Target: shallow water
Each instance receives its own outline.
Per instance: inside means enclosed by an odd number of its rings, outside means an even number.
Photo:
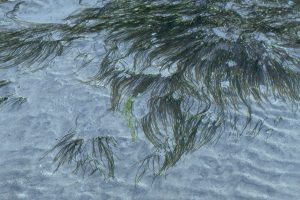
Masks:
[[[133,142],[125,120],[121,113],[110,111],[110,92],[108,88],[100,86],[92,86],[79,82],[97,71],[98,58],[89,61],[96,56],[104,54],[104,45],[100,35],[92,38],[84,38],[73,43],[69,51],[51,61],[45,68],[35,71],[27,70],[26,66],[22,66],[5,69],[0,69],[0,80],[8,80],[12,82],[0,88],[0,96],[8,95],[12,98],[0,106],[0,135],[2,143],[0,147],[0,200],[25,199],[124,199],[273,199],[286,199],[297,200],[300,196],[300,117],[297,109],[277,99],[261,107],[255,106],[253,112],[255,118],[267,119],[265,125],[273,130],[261,134],[254,138],[249,136],[233,137],[223,134],[217,143],[204,146],[200,149],[190,154],[185,155],[174,167],[169,170],[166,177],[162,176],[157,178],[153,182],[152,177],[147,176],[135,185],[136,163],[151,151],[151,146],[142,134],[138,134],[137,141]],[[71,128],[87,138],[100,134],[114,136],[118,142],[115,179],[104,179],[98,176],[82,176],[82,174],[73,174],[71,166],[65,165],[54,174],[55,166],[52,162],[53,154],[41,160],[42,155],[54,145],[56,140],[60,138]],[[65,17],[77,10],[86,8],[101,2],[93,1],[84,1],[80,4],[74,0],[63,1],[37,0],[32,0],[21,4],[14,16],[24,27],[28,23],[61,23]],[[4,13],[13,8],[18,1],[10,1],[0,4],[0,24],[8,25],[13,24]],[[24,102],[18,101],[18,97],[23,97]],[[140,109],[142,113],[145,105],[140,105]],[[79,68],[86,63],[87,67],[83,69]],[[95,48],[89,48],[90,44],[94,44]]]

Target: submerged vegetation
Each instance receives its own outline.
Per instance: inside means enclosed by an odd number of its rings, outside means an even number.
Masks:
[[[1,104],[5,103],[8,99],[8,96],[6,95],[4,96],[0,96],[0,107],[1,105]],[[5,80],[0,80],[0,88],[4,87],[5,85],[9,84],[9,81]]]
[[[135,130],[135,121],[132,111],[133,101],[131,96],[129,96],[125,102],[124,104],[123,113],[124,116],[126,121],[127,121],[128,128],[130,129],[132,141],[135,142],[137,137],[137,134]]]
[[[5,95],[0,94],[0,108],[5,105],[9,105],[13,107],[11,108],[17,108],[22,104],[27,101],[25,97],[17,97],[13,94],[3,94]],[[7,80],[0,80],[0,89],[10,84],[11,82]]]
[[[97,173],[105,177],[114,177],[114,157],[112,148],[116,146],[116,142],[114,138],[107,136],[101,136],[90,139],[86,141],[81,138],[74,138],[76,134],[74,131],[69,131],[69,133],[59,140],[57,144],[51,149],[45,153],[44,157],[53,151],[59,149],[53,161],[57,164],[56,171],[63,165],[67,163],[70,164],[75,163],[75,167],[74,171],[75,173],[80,171],[84,174],[88,173],[90,175]]]
[[[154,148],[154,152],[141,161],[136,180],[139,181],[144,174],[149,172],[156,176],[164,173],[178,162],[184,154],[189,153],[218,138],[225,128],[227,132],[236,131],[240,136],[243,132],[255,135],[264,130],[263,121],[253,119],[251,113],[251,103],[267,102],[271,99],[279,99],[289,102],[299,102],[300,66],[300,3],[295,0],[262,0],[258,1],[236,0],[198,0],[176,1],[114,0],[105,2],[102,6],[82,10],[68,17],[65,24],[37,24],[8,28],[0,28],[0,63],[2,67],[7,67],[19,65],[30,67],[61,55],[73,41],[95,34],[104,34],[106,53],[99,65],[99,70],[88,83],[104,83],[111,88],[111,105],[114,110],[122,111],[132,135],[132,141],[136,140],[135,119],[139,127]],[[77,164],[76,169],[84,169],[87,164],[94,171],[113,177],[114,162],[109,142],[101,137],[89,141],[92,145],[92,153],[83,153],[84,139],[73,139],[74,134],[68,134],[51,150],[60,149],[54,160],[59,165],[75,161]],[[141,99],[147,107],[145,116],[139,118],[134,118],[135,98]],[[244,119],[238,119],[240,110],[247,110],[248,116]],[[102,157],[106,158],[106,164],[100,162]],[[96,153],[95,146],[103,151]],[[102,172],[106,166],[108,172]]]

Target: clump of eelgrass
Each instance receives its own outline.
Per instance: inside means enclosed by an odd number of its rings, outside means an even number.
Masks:
[[[58,141],[58,142],[53,148],[46,152],[43,158],[50,153],[54,151],[58,150],[53,160],[53,162],[57,164],[56,171],[64,164],[75,164],[74,172],[76,173],[80,171],[84,174],[88,173],[89,175],[98,174],[105,177],[114,177],[114,160],[113,149],[116,145],[116,141],[113,137],[105,136],[99,136],[91,139],[85,140],[81,138],[75,138],[75,132],[71,131]]]
[[[233,114],[243,107],[247,109],[248,115],[241,126],[240,132],[256,135],[263,130],[263,120],[253,121],[251,114],[251,102],[267,101],[272,98],[280,98],[285,101],[299,101],[300,75],[298,70],[300,63],[299,58],[289,52],[288,48],[295,47],[299,42],[300,23],[296,20],[298,3],[291,7],[283,4],[287,1],[266,2],[262,4],[245,1],[209,1],[202,3],[198,1],[124,1],[111,1],[101,8],[91,8],[67,18],[75,21],[75,27],[85,26],[85,33],[98,32],[103,30],[107,32],[106,42],[107,52],[99,68],[98,74],[94,77],[96,81],[104,82],[111,86],[112,92],[111,102],[113,108],[118,109],[122,101],[126,103],[122,98],[145,96],[148,112],[141,120],[141,127],[147,138],[163,156],[154,174],[160,174],[176,163],[183,155],[209,142],[217,135],[220,128],[225,126],[228,114]],[[144,174],[145,165],[149,163],[147,159],[142,162],[140,174]],[[193,118],[201,114],[201,119]],[[232,126],[236,129],[237,125]]]
[[[99,71],[92,81],[106,83],[112,89],[111,100],[112,108],[118,109],[124,104],[128,114],[134,106],[134,99],[138,96],[144,98],[148,111],[140,121],[140,126],[148,140],[152,143],[161,158],[154,171],[154,175],[160,175],[175,164],[182,156],[212,141],[220,133],[221,128],[228,128],[228,116],[234,116],[241,109],[247,109],[248,116],[242,122],[240,133],[246,132],[256,136],[263,128],[263,120],[252,121],[251,112],[251,102],[266,102],[273,97],[292,102],[299,101],[300,75],[299,71],[300,59],[291,50],[299,51],[300,38],[299,5],[298,1],[277,0],[267,1],[228,0],[204,1],[189,0],[183,1],[117,0],[119,1],[109,1],[101,7],[90,8],[68,17],[71,25],[40,25],[17,31],[0,31],[0,50],[4,52],[0,58],[0,62],[9,65],[39,62],[60,54],[65,47],[62,43],[70,43],[76,38],[96,33],[104,32],[107,52],[99,67]],[[149,163],[157,162],[158,156],[149,156],[142,163],[137,177],[138,181],[148,168]],[[59,33],[61,39],[53,41],[51,33]],[[232,129],[238,128],[237,120],[233,120]],[[37,46],[44,51],[35,51]],[[21,53],[21,49],[25,50],[25,56]],[[32,38],[35,32],[41,33]]]
[[[0,33],[0,60],[1,68],[14,67],[18,65],[22,64],[22,66],[27,68],[31,68],[37,64],[40,65],[36,68],[41,68],[44,61],[50,61],[57,56],[61,55],[64,51],[64,47],[68,46],[73,39],[74,41],[74,36],[67,36],[61,32],[68,26],[56,24],[37,24],[30,27],[25,27],[20,26],[17,28],[9,28],[5,29],[5,27],[1,28]]]

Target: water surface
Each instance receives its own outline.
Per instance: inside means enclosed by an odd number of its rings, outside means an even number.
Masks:
[[[90,33],[86,36],[84,31],[78,35],[84,36],[73,40],[73,35],[67,35],[66,50],[60,53],[59,48],[54,48],[58,53],[45,58],[47,62],[41,57],[26,60],[22,55],[30,56],[41,51],[47,54],[47,49],[36,51],[28,48],[29,55],[26,51],[19,53],[17,58],[22,58],[27,61],[13,60],[9,63],[1,62],[0,80],[7,80],[0,83],[0,136],[2,140],[0,162],[0,198],[5,200],[16,199],[284,199],[298,199],[300,195],[300,159],[299,136],[300,120],[297,108],[299,104],[296,98],[284,87],[287,82],[282,81],[283,89],[273,90],[266,95],[270,98],[259,105],[255,96],[249,99],[251,106],[251,118],[253,122],[246,130],[251,134],[240,134],[249,116],[249,111],[240,99],[236,101],[239,109],[230,106],[224,116],[224,124],[214,138],[196,150],[187,151],[174,164],[154,179],[150,169],[137,183],[136,177],[142,159],[156,151],[155,143],[143,134],[138,121],[150,111],[147,102],[149,94],[135,96],[130,90],[117,109],[112,111],[112,86],[101,82],[84,83],[90,76],[96,75],[109,47],[105,40],[105,33]],[[65,37],[65,26],[73,22],[64,19],[75,13],[79,13],[85,9],[102,7],[103,1],[77,1],[73,0],[63,1],[33,0],[24,2],[18,1],[0,1],[0,28],[2,32],[13,29],[22,30],[41,25],[53,25],[51,29],[46,29],[47,33],[51,32],[51,42]],[[74,169],[74,163],[64,165],[54,173],[57,163],[53,163],[54,152],[40,160],[44,153],[53,147],[70,129],[76,133],[76,137],[88,140],[98,136],[110,136],[116,138],[117,146],[114,150],[114,179],[105,171],[104,176],[97,174],[90,176],[80,171],[76,174],[72,173]],[[282,45],[293,59],[282,63],[284,67],[299,73],[299,43],[283,44],[286,40],[284,36],[280,37],[265,33],[263,29],[264,24],[253,31],[253,38],[273,48]],[[137,71],[132,67],[133,57],[123,59],[124,64],[117,65],[117,70],[123,69],[152,76],[158,75],[164,78],[172,76],[176,70],[173,65],[166,70],[159,70],[155,67],[142,71],[137,64]],[[209,31],[217,37],[234,41],[241,30],[215,26]],[[279,6],[283,12],[290,7],[300,8],[296,1],[272,1],[268,4],[263,1],[252,1],[253,6]],[[294,33],[287,33],[299,38],[299,31],[293,24],[299,22],[300,14],[296,12],[286,15],[291,18],[282,21],[291,21],[291,30],[298,30]],[[205,122],[215,121],[218,116],[220,102],[215,98],[211,106],[212,110]],[[226,5],[228,9],[237,10],[241,16],[251,16],[235,1],[230,1]],[[45,33],[43,27],[40,32],[30,32],[34,38]],[[234,124],[228,113],[241,120]],[[173,137],[171,133],[169,149],[173,150]],[[231,82],[223,82],[222,88],[230,87]],[[118,47],[126,52],[126,45],[122,44]],[[131,99],[134,99],[134,108],[131,114]],[[234,67],[236,63],[232,61],[225,65]],[[295,80],[291,78],[291,86],[295,86],[293,81],[298,81],[297,76]],[[196,109],[187,110],[193,115]],[[224,103],[232,103],[230,98]],[[162,149],[160,153],[163,159],[164,153]],[[207,1],[198,1],[199,5]],[[226,51],[226,45],[220,45]],[[281,98],[284,94],[289,98]],[[186,101],[198,102],[192,99]],[[280,81],[287,79],[274,79]]]

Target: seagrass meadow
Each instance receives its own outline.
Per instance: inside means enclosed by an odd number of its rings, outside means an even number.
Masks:
[[[300,97],[300,0],[187,0],[183,1],[153,0],[69,1],[60,5],[61,19],[35,20],[29,15],[44,7],[55,8],[55,3],[46,1],[0,1],[0,7],[4,14],[0,18],[0,73],[4,74],[0,79],[0,108],[1,116],[18,115],[18,110],[30,105],[34,107],[35,98],[47,99],[47,94],[55,89],[55,80],[61,84],[61,93],[52,93],[62,99],[62,106],[77,99],[85,99],[81,106],[86,110],[93,107],[92,100],[76,90],[71,92],[70,100],[63,99],[67,93],[67,88],[80,87],[88,88],[95,94],[105,90],[107,94],[102,104],[106,106],[98,122],[90,126],[98,110],[91,111],[90,115],[82,114],[87,122],[81,123],[81,115],[72,118],[72,122],[57,133],[56,140],[47,140],[35,162],[43,162],[52,158],[55,173],[71,168],[76,174],[85,175],[85,179],[94,178],[112,181],[118,179],[119,169],[122,165],[122,152],[136,152],[126,154],[126,159],[133,159],[135,164],[129,167],[135,188],[145,180],[151,179],[150,185],[160,181],[176,168],[199,152],[204,155],[220,143],[226,143],[226,138],[232,138],[237,145],[244,137],[255,143],[263,143],[259,137],[279,134],[282,138],[287,137],[289,127],[294,130],[299,120],[297,113]],[[99,121],[107,114],[117,116],[117,120],[108,120],[104,124],[112,123],[114,127],[123,126],[119,134],[126,138],[127,148],[133,145],[147,145],[148,150],[144,152],[137,149],[128,150],[120,137],[111,131],[92,131],[100,128]],[[238,194],[232,197],[220,193],[203,199],[279,199],[285,195],[291,195],[289,199],[296,199],[296,189],[289,189],[289,193],[276,196],[263,192],[262,196]],[[25,75],[27,80],[39,73],[45,73],[42,78],[22,89],[22,85],[9,92],[21,76]],[[54,82],[42,86],[46,96],[25,92],[34,90],[34,84],[41,84],[53,75]],[[295,173],[295,179],[286,179],[285,186],[291,181],[291,187],[300,187],[300,173]],[[290,161],[291,170],[300,166],[296,156]],[[295,152],[299,152],[299,136],[290,148]],[[199,193],[188,197],[184,195],[177,198],[183,199],[201,199]],[[51,108],[58,111],[54,118],[63,117],[56,105],[60,103],[54,102]],[[47,106],[40,105],[40,112],[47,112]],[[68,108],[68,114],[80,108]],[[241,147],[247,149],[247,142],[241,142]],[[174,199],[160,196],[156,199]],[[30,6],[38,9],[26,11]],[[254,187],[253,191],[259,191],[259,187]],[[55,73],[50,70],[61,70]]]

